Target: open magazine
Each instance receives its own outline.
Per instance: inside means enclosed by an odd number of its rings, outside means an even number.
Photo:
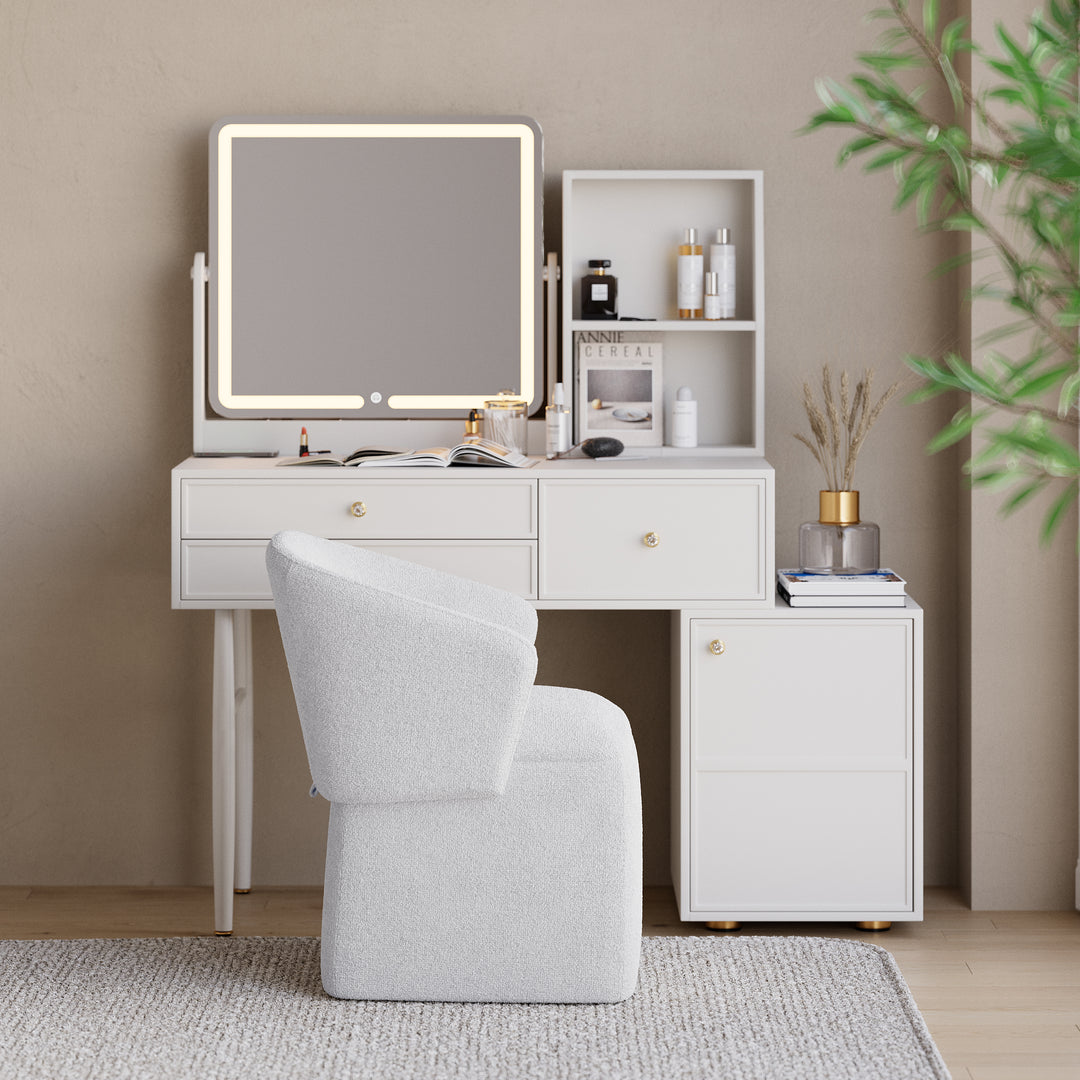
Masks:
[[[378,446],[362,447],[343,458],[325,454],[312,454],[304,457],[286,458],[276,462],[281,466],[326,466],[369,467],[408,466],[444,467],[456,464],[527,468],[535,465],[535,460],[499,444],[484,440],[477,440],[450,447],[438,447],[404,451]]]

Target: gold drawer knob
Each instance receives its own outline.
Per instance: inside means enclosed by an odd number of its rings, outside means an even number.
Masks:
[[[720,639],[715,639],[710,642],[709,647],[710,652],[715,655],[722,655],[726,650],[726,643]]]
[[[351,504],[350,509],[352,516],[359,518],[364,517],[367,511],[364,501],[356,501]]]
[[[643,543],[650,548],[654,548],[658,546],[660,542],[659,538],[655,532],[648,532],[643,538]]]

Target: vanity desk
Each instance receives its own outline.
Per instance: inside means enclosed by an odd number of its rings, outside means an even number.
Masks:
[[[625,397],[659,418],[679,387],[690,386],[703,403],[695,450],[671,450],[658,429],[618,430],[629,452],[613,459],[538,460],[532,468],[280,466],[264,457],[193,457],[172,470],[172,605],[214,611],[213,798],[215,929],[230,934],[234,893],[251,889],[253,702],[250,611],[274,607],[263,556],[273,534],[292,528],[377,550],[513,591],[543,609],[663,609],[671,612],[672,874],[681,918],[727,929],[743,920],[889,921],[921,918],[921,610],[909,599],[902,608],[791,609],[775,600],[774,473],[764,454],[764,201],[760,170],[564,172],[562,262],[549,254],[543,267],[541,131],[529,118],[398,121],[272,118],[223,119],[210,132],[210,259],[198,253],[192,268],[193,446],[197,452],[294,451],[300,423],[311,426],[314,447],[453,445],[468,413],[504,387],[527,402],[551,401],[556,370],[573,398],[584,346],[598,346],[624,377],[637,348],[648,346],[650,388]],[[738,246],[735,317],[722,320],[678,319],[671,263],[679,228],[730,228]],[[604,256],[620,273],[620,323],[584,319],[579,290],[590,260]],[[455,267],[430,295],[442,305],[417,319],[414,297],[396,283],[413,278],[417,251],[432,265]],[[579,407],[574,438],[597,434]]]
[[[773,470],[763,459],[673,458],[541,461],[529,470],[483,467],[419,468],[279,467],[264,459],[190,458],[172,470],[172,592],[174,608],[214,610],[213,781],[215,924],[218,933],[232,929],[232,890],[247,891],[251,884],[252,712],[250,610],[274,607],[263,558],[268,539],[282,529],[297,529],[375,549],[517,592],[540,608],[684,609],[724,607],[771,610],[773,606]]]
[[[251,889],[253,715],[250,610],[274,607],[263,560],[267,541],[280,529],[299,529],[377,550],[515,591],[542,609],[664,609],[672,611],[672,862],[681,918],[720,925],[739,920],[833,920],[879,922],[921,918],[921,756],[922,612],[910,598],[903,608],[792,609],[774,599],[774,471],[763,459],[714,457],[544,461],[529,469],[280,467],[259,459],[188,459],[172,471],[172,583],[174,608],[214,610],[213,801],[215,929],[231,932],[233,892]],[[821,676],[838,666],[847,674],[833,683]]]

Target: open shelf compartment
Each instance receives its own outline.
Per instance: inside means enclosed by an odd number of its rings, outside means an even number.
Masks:
[[[764,441],[763,173],[749,170],[627,171],[588,170],[563,173],[562,350],[565,380],[574,368],[581,334],[619,333],[625,341],[653,337],[663,343],[665,432],[670,432],[671,403],[679,386],[690,386],[698,403],[698,447],[694,450],[654,449],[663,454],[725,453],[763,455]],[[708,251],[719,227],[729,228],[736,251],[736,318],[718,321],[678,320],[676,302],[676,251],[687,226],[696,227],[708,270]],[[610,259],[612,274],[619,280],[619,321],[580,319],[580,283],[591,259]]]

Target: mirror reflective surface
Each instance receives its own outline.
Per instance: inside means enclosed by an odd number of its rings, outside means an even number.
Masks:
[[[542,156],[540,128],[528,118],[398,121],[248,118],[221,120],[211,132],[210,305],[208,395],[213,410],[225,417],[434,417],[458,415],[507,389],[531,401],[540,342]]]

